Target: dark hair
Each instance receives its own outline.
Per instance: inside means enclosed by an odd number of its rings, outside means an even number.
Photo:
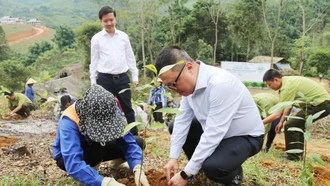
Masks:
[[[65,106],[66,104],[71,102],[71,97],[69,95],[65,95],[60,98],[61,106]]]
[[[6,90],[4,93],[5,96],[11,96],[15,93],[13,91],[7,92]]]
[[[263,77],[263,80],[264,82],[269,81],[273,81],[275,77],[276,78],[282,78],[282,74],[276,70],[272,69],[268,69],[270,70],[266,71]]]
[[[116,13],[114,9],[112,7],[108,6],[105,6],[101,8],[99,12],[99,19],[102,20],[102,17],[107,14],[112,13],[114,14],[114,17],[116,17]]]
[[[181,60],[193,62],[195,61],[188,55],[186,51],[177,46],[170,46],[165,48],[158,54],[155,65],[158,73],[164,66],[172,65],[175,64]],[[178,65],[178,68],[173,68],[174,70],[178,69],[182,69],[179,67],[183,65]]]

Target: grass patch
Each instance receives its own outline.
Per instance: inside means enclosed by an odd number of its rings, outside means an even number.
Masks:
[[[12,25],[1,25],[1,26],[3,29],[7,37],[13,34],[20,32],[28,31],[32,29],[32,26],[27,24],[14,24]]]
[[[71,177],[63,177],[59,179],[56,181],[51,181],[47,179],[48,178],[42,175],[27,175],[27,176],[7,177],[3,177],[0,181],[0,185],[8,186],[6,185],[15,186],[37,186],[41,185],[48,186],[60,186],[64,185],[69,186],[82,186],[82,185]]]
[[[11,50],[18,53],[24,53],[28,52],[28,47],[34,45],[35,43],[39,43],[43,41],[46,41],[54,45],[54,43],[50,40],[53,39],[55,34],[55,30],[47,28],[49,29],[49,34],[45,36],[37,36],[32,38],[28,40],[21,41],[21,42],[10,45]]]

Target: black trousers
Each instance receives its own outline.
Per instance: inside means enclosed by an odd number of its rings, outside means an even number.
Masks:
[[[164,123],[163,117],[163,113],[161,112],[154,112],[157,110],[162,108],[162,103],[158,104],[157,103],[155,110],[154,108],[153,113],[154,121],[162,123]]]
[[[276,135],[275,129],[279,122],[280,122],[281,118],[281,117],[277,119],[271,123],[271,127],[267,135],[267,139],[266,146],[269,150],[273,142]]]
[[[26,117],[30,116],[30,112],[36,109],[35,108],[35,107],[33,103],[26,103],[28,104],[23,104],[21,109],[15,113],[21,116]],[[11,111],[15,109],[18,106],[14,106],[10,108]]]
[[[127,74],[127,73],[116,75],[107,74],[99,73],[98,75],[97,84],[98,84],[110,92],[116,97],[117,97],[125,114],[126,119],[128,124],[134,122],[135,122],[135,116],[133,108],[132,110],[131,95],[131,90],[127,90],[123,93],[119,94],[120,91],[124,89],[130,88],[130,80]],[[138,130],[136,126],[129,131],[134,135],[138,135]]]
[[[228,138],[221,141],[219,145],[211,155],[203,162],[202,169],[207,177],[213,181],[227,185],[229,185],[236,176],[242,174],[242,165],[246,159],[258,153],[262,147],[263,143],[263,135],[258,137],[246,136],[237,136]],[[199,142],[201,136],[203,132],[201,125],[195,117],[191,124],[186,141],[183,146],[183,149],[189,161],[190,160]],[[170,134],[172,134],[174,123],[173,121],[169,127]]]
[[[111,160],[121,158],[126,161],[124,154],[119,147],[120,143],[123,143],[122,138],[106,143],[105,147],[99,144],[101,143],[93,142],[89,142],[85,141],[81,143],[81,147],[83,148],[84,154],[84,160],[89,166],[93,167],[97,165],[102,162]],[[145,148],[145,144],[143,139],[137,136],[134,136],[135,139],[138,145],[143,149]],[[56,162],[56,163],[62,170],[66,171],[65,165],[62,157],[60,157]]]
[[[290,119],[285,123],[284,127],[284,131],[286,147],[286,150],[297,149],[305,150],[304,149],[304,134],[300,132],[296,131],[289,131],[288,129],[292,127],[296,127],[301,129],[305,132],[305,120],[297,119]],[[330,102],[329,100],[324,102],[317,106],[313,106],[311,105],[307,106],[307,113],[304,111],[306,111],[306,107],[301,109],[295,116],[299,117],[306,118],[306,116],[315,114],[320,111],[325,110],[320,116],[320,117],[312,121],[314,122],[320,119],[325,117],[330,114]],[[289,159],[294,160],[299,160],[303,155],[303,153],[287,153]]]

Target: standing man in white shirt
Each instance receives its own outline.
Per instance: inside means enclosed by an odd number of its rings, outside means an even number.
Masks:
[[[116,24],[116,13],[114,9],[109,6],[103,6],[99,12],[99,18],[103,27],[103,30],[94,35],[91,41],[91,53],[90,76],[91,83],[92,85],[97,83],[117,97],[121,105],[128,124],[135,121],[134,110],[132,109],[131,96],[131,92],[129,89],[123,93],[119,94],[120,91],[127,88],[130,88],[130,80],[127,74],[128,69],[131,71],[132,78],[134,89],[138,84],[138,70],[136,66],[136,62],[132,48],[127,34],[115,28]],[[138,130],[136,126],[130,130],[133,135],[138,135]]]
[[[183,113],[176,116],[173,125],[173,132],[171,135],[170,159],[165,168],[169,186],[184,186],[202,169],[207,177],[215,182],[230,186],[241,185],[243,174],[242,165],[245,160],[259,152],[263,143],[264,127],[257,108],[248,90],[240,80],[230,73],[222,69],[207,65],[200,61],[195,61],[182,49],[178,47],[167,47],[161,51],[156,60],[156,67],[158,71],[166,66],[172,65],[171,69],[163,73],[159,76],[163,82],[169,89],[182,95],[182,99],[179,108]],[[179,171],[178,159],[179,159],[182,147],[189,161],[183,170]],[[178,64],[182,59],[185,64]],[[171,173],[175,174],[171,178]]]

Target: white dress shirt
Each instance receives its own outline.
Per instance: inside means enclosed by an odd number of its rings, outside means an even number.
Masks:
[[[171,137],[171,141],[170,158],[180,159],[179,158],[182,147],[186,140],[187,136],[193,117],[196,116],[197,120],[200,122],[204,132],[201,136],[200,141],[196,148],[194,153],[184,170],[191,174],[196,175],[201,168],[202,164],[214,151],[218,146],[222,140],[230,137],[237,136],[251,135],[256,137],[264,134],[264,126],[260,117],[258,109],[254,102],[250,93],[241,81],[233,75],[227,71],[216,67],[210,66],[200,62],[200,68],[194,93],[188,96],[182,96],[180,110],[184,112],[176,116],[174,128]]]
[[[119,30],[115,29],[115,32],[112,38],[103,28],[103,30],[94,35],[91,41],[91,53],[90,76],[91,84],[95,84],[98,73],[117,74],[125,73],[129,69],[131,72],[133,81],[138,81],[138,70],[136,66],[136,62],[132,48],[127,34]]]

